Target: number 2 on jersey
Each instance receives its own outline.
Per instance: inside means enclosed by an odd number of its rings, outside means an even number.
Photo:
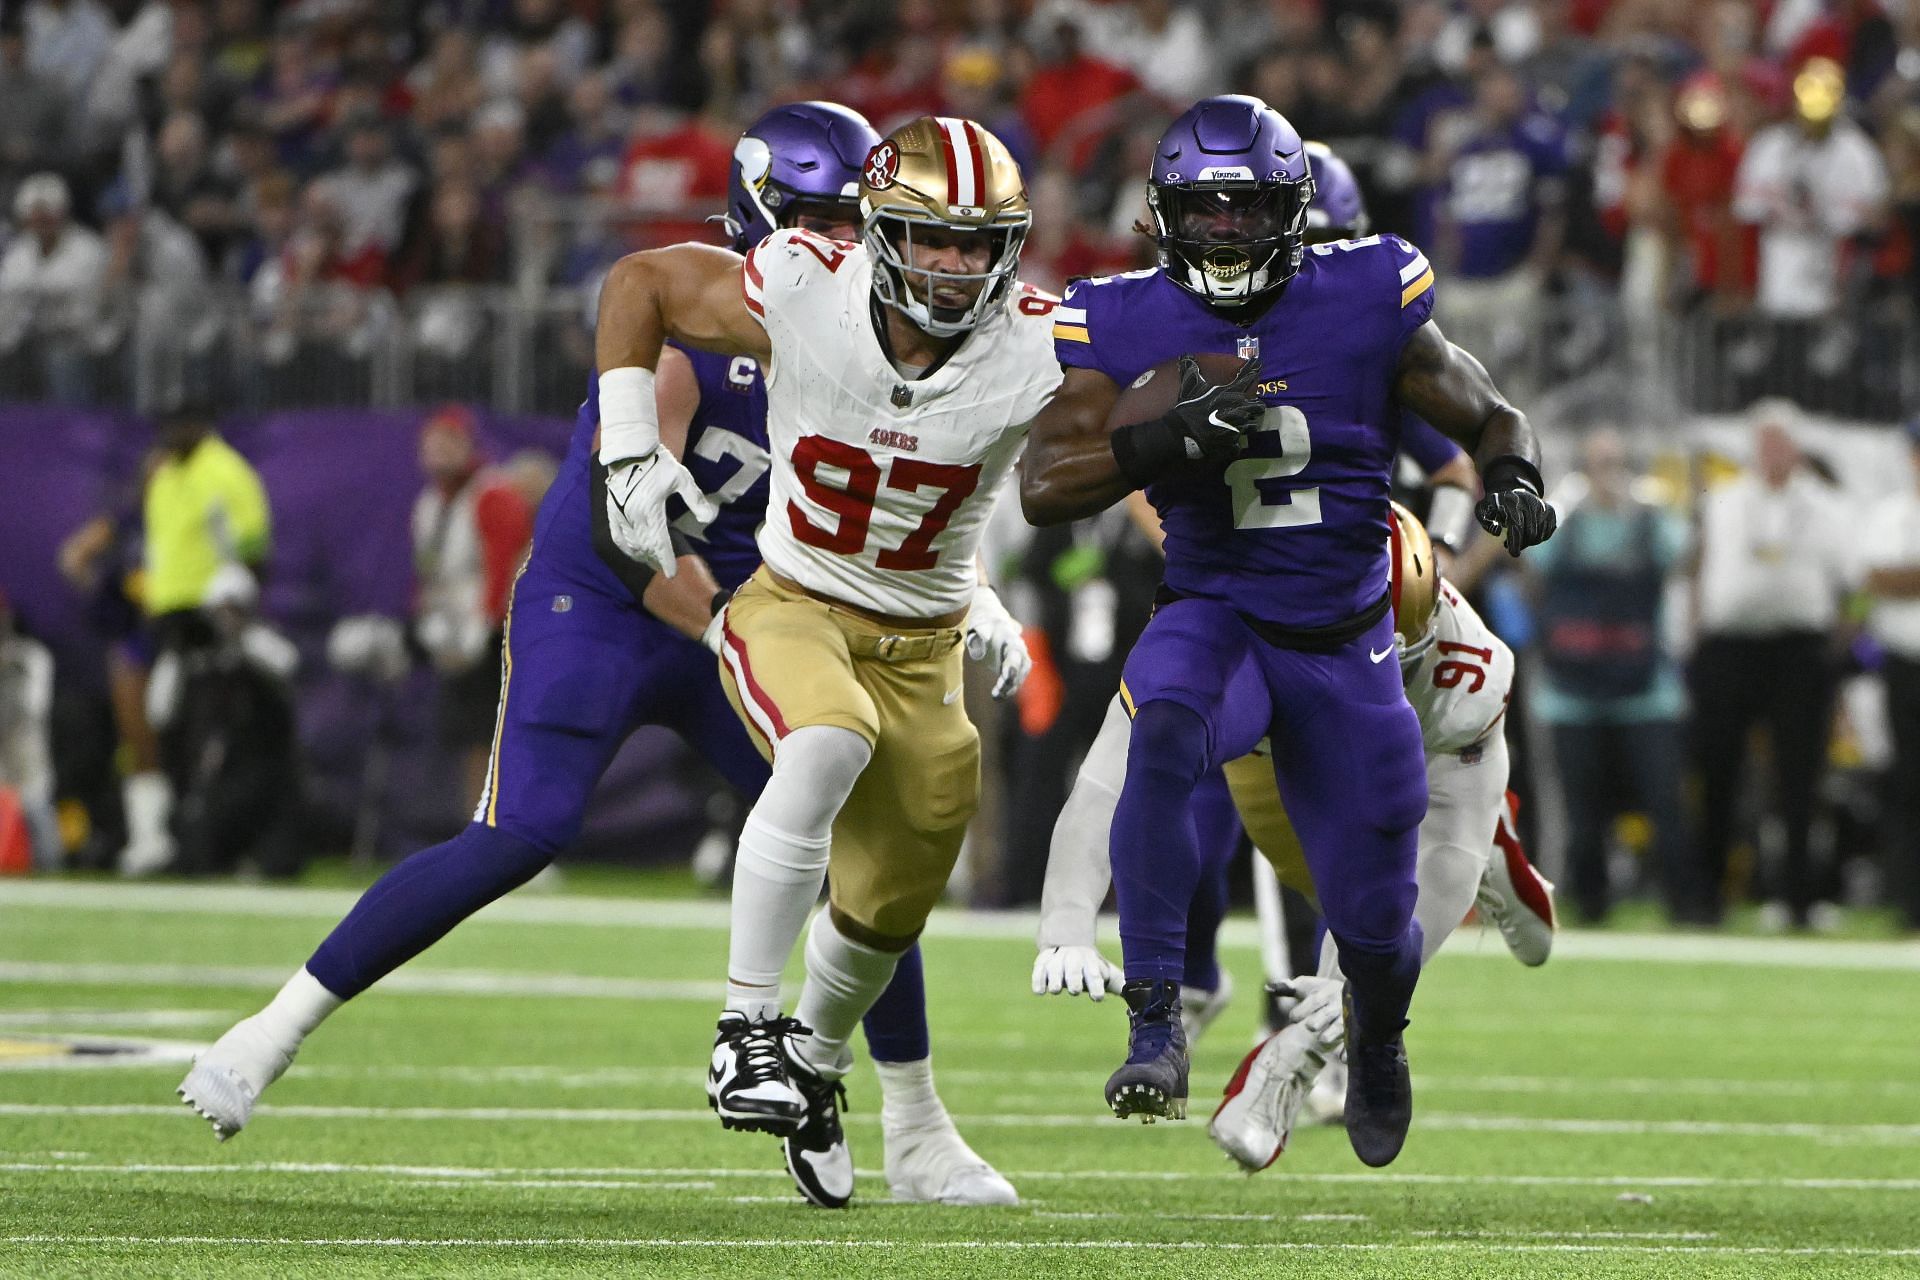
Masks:
[[[882,480],[881,464],[857,446],[820,436],[803,436],[792,451],[795,476],[811,501],[838,517],[831,531],[816,525],[796,503],[788,502],[788,515],[794,536],[802,543],[842,555],[855,555],[864,551],[875,502]],[[943,490],[918,525],[897,548],[881,550],[876,557],[876,567],[889,570],[917,570],[933,568],[939,556],[930,546],[978,484],[980,465],[956,466],[903,457],[894,459],[884,480],[887,488],[911,492],[926,488]],[[846,472],[845,482],[836,487],[818,473],[822,465]]]
[[[1244,457],[1226,466],[1225,478],[1231,490],[1235,529],[1277,529],[1309,526],[1321,523],[1320,490],[1315,486],[1284,490],[1272,498],[1262,488],[1262,483],[1299,474],[1311,461],[1311,436],[1305,415],[1293,405],[1267,406],[1261,427],[1250,434],[1250,443],[1262,437],[1278,437],[1280,456]]]

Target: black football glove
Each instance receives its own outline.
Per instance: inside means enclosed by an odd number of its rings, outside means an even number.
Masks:
[[[1221,460],[1233,458],[1245,449],[1248,433],[1258,428],[1266,407],[1252,392],[1259,378],[1260,360],[1247,359],[1230,382],[1216,385],[1207,379],[1191,354],[1180,358],[1178,369],[1180,381],[1179,400],[1167,414],[1182,437],[1188,460]]]
[[[1541,494],[1541,481],[1537,469],[1522,458],[1502,458],[1490,463],[1483,476],[1486,493],[1475,508],[1476,519],[1488,533],[1502,537],[1509,554],[1517,558],[1524,548],[1543,543],[1551,537],[1557,526],[1557,515]]]
[[[1251,392],[1259,375],[1259,361],[1247,359],[1228,384],[1209,383],[1192,356],[1183,356],[1178,364],[1179,400],[1161,417],[1117,429],[1109,440],[1121,473],[1137,488],[1143,488],[1185,464],[1202,461],[1224,461],[1239,455],[1246,446],[1248,433],[1258,428],[1266,408]]]

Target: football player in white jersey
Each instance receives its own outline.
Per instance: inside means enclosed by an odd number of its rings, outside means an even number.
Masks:
[[[1061,380],[1051,343],[1053,299],[1019,285],[1015,271],[1031,217],[1019,168],[997,138],[970,120],[920,117],[881,140],[862,171],[862,242],[853,245],[794,230],[778,231],[742,257],[690,245],[635,254],[616,264],[603,294],[597,337],[602,430],[600,457],[609,469],[609,524],[623,552],[671,573],[667,498],[703,502],[691,479],[657,443],[650,382],[663,340],[758,358],[767,372],[772,499],[758,541],[765,564],[716,614],[724,683],[741,718],[772,763],[772,777],[745,823],[734,878],[727,998],[710,1062],[708,1097],[725,1126],[780,1134],[790,1172],[815,1204],[844,1206],[854,1181],[837,1109],[852,1030],[880,994],[948,880],[979,793],[979,740],[960,700],[962,651],[993,666],[996,697],[1011,696],[1031,667],[1017,623],[979,575],[975,552],[997,488],[1022,449],[1028,425]],[[793,1017],[782,1016],[780,975],[830,869],[830,904],[815,917],[805,948],[807,977]]]
[[[1438,578],[1426,530],[1404,508],[1393,505],[1395,633],[1408,695],[1420,721],[1428,763],[1429,807],[1419,830],[1416,917],[1423,928],[1425,958],[1431,957],[1477,901],[1522,962],[1538,965],[1547,958],[1553,936],[1552,886],[1529,867],[1512,831],[1507,790],[1508,756],[1502,728],[1514,669],[1513,655],[1451,586]],[[1128,738],[1123,711],[1108,721],[1088,754],[1051,845],[1033,986],[1037,994],[1106,994],[1116,972],[1095,947],[1095,916],[1109,883],[1104,834],[1125,772]],[[1217,1144],[1250,1170],[1272,1164],[1324,1065],[1339,1058],[1341,978],[1331,945],[1322,947],[1320,976],[1294,979],[1292,1020],[1247,1055],[1209,1129]],[[1311,884],[1267,763],[1256,754],[1225,766],[1234,801],[1256,846],[1280,871],[1282,880],[1311,897]]]

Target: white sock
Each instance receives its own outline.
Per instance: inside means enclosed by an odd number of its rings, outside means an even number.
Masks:
[[[876,1060],[874,1064],[881,1088],[883,1130],[897,1132],[903,1130],[950,1126],[951,1121],[934,1085],[931,1062],[930,1058],[907,1062],[884,1062]]]
[[[830,908],[816,914],[805,948],[807,976],[795,1014],[814,1034],[797,1042],[796,1049],[816,1070],[834,1079],[844,1074],[851,1062],[849,1040],[862,1019],[890,983],[901,953],[876,949],[846,938],[832,922]]]
[[[344,1002],[326,988],[303,967],[286,983],[272,1001],[252,1018],[256,1027],[267,1034],[282,1051],[290,1056],[296,1052],[306,1036]]]
[[[732,883],[727,1007],[754,1019],[775,1016],[780,1011],[780,977],[824,881],[830,853],[832,823],[871,756],[871,746],[856,732],[835,726],[807,726],[790,732],[778,746],[771,778],[753,808],[743,830]]]

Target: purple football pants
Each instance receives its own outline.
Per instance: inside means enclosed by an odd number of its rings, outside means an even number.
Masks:
[[[1281,648],[1262,640],[1224,602],[1186,597],[1159,608],[1127,660],[1122,689],[1134,716],[1127,774],[1113,828],[1111,851],[1127,977],[1181,980],[1185,973],[1187,920],[1204,868],[1190,802],[1202,776],[1269,737],[1280,794],[1302,843],[1327,923],[1354,986],[1356,1013],[1368,1027],[1385,1029],[1402,1021],[1418,967],[1419,939],[1413,920],[1418,825],[1426,809],[1425,761],[1417,717],[1404,696],[1389,616],[1347,645],[1323,653]]]

